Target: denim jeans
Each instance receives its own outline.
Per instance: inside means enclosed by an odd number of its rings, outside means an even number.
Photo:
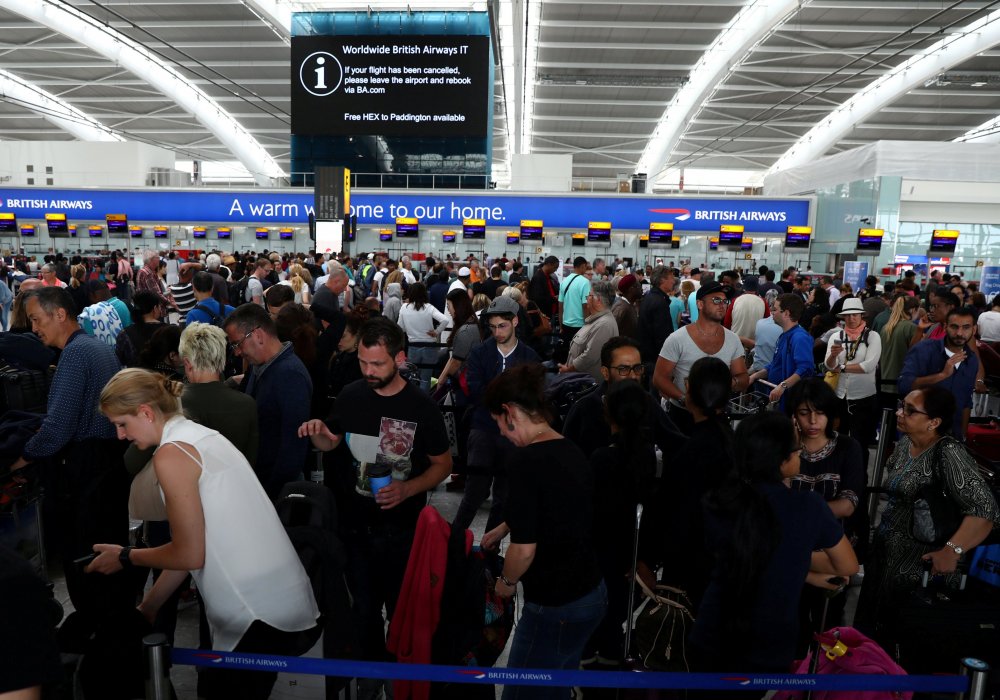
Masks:
[[[411,345],[408,349],[407,354],[408,361],[416,365],[419,373],[420,381],[420,387],[424,392],[429,392],[431,379],[439,356],[439,347],[415,347]]]
[[[607,610],[607,590],[603,580],[593,590],[576,600],[561,606],[544,606],[526,601],[521,617],[517,625],[508,660],[508,668],[527,668],[576,670],[579,665],[584,645],[599,625]],[[502,700],[564,700],[569,698],[571,689],[539,686],[507,686],[503,689]]]

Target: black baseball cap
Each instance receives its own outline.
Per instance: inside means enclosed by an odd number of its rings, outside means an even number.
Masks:
[[[702,300],[705,296],[715,293],[725,293],[725,288],[718,281],[712,281],[700,286],[696,294],[696,300],[698,301]]]

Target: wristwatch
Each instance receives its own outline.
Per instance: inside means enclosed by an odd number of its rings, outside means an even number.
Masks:
[[[506,578],[506,577],[502,572],[498,578],[508,587],[515,588],[518,582],[513,582]]]
[[[127,569],[132,567],[133,565],[130,559],[130,553],[134,547],[130,546],[125,546],[120,550],[119,557],[119,561],[123,569]]]
[[[946,541],[946,546],[952,549],[956,554],[961,555],[965,552],[964,548],[950,541]]]
[[[782,390],[786,390],[788,389],[788,385],[786,382],[782,381],[779,385],[782,389]]]

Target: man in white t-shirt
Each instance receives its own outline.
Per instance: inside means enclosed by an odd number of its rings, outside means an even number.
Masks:
[[[985,342],[1000,342],[1000,294],[997,294],[991,301],[991,310],[981,313],[977,321],[978,328],[981,338]]]
[[[264,307],[264,299],[262,282],[263,278],[270,274],[273,269],[273,265],[269,259],[262,258],[257,261],[255,269],[247,284],[244,301],[254,303]]]
[[[655,366],[652,385],[667,401],[668,412],[681,432],[689,435],[694,424],[692,416],[684,405],[687,391],[686,380],[694,363],[704,357],[714,357],[723,361],[730,369],[732,376],[732,390],[737,393],[746,389],[748,380],[744,349],[737,335],[722,325],[729,302],[722,285],[713,281],[702,285],[695,296],[699,313],[698,320],[670,334],[665,341]]]

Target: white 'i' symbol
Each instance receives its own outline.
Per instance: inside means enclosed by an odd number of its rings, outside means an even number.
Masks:
[[[319,67],[314,70],[316,74],[317,78],[315,89],[320,90],[328,89],[325,83],[325,66],[324,68],[325,58],[321,57],[317,57],[316,62]]]

